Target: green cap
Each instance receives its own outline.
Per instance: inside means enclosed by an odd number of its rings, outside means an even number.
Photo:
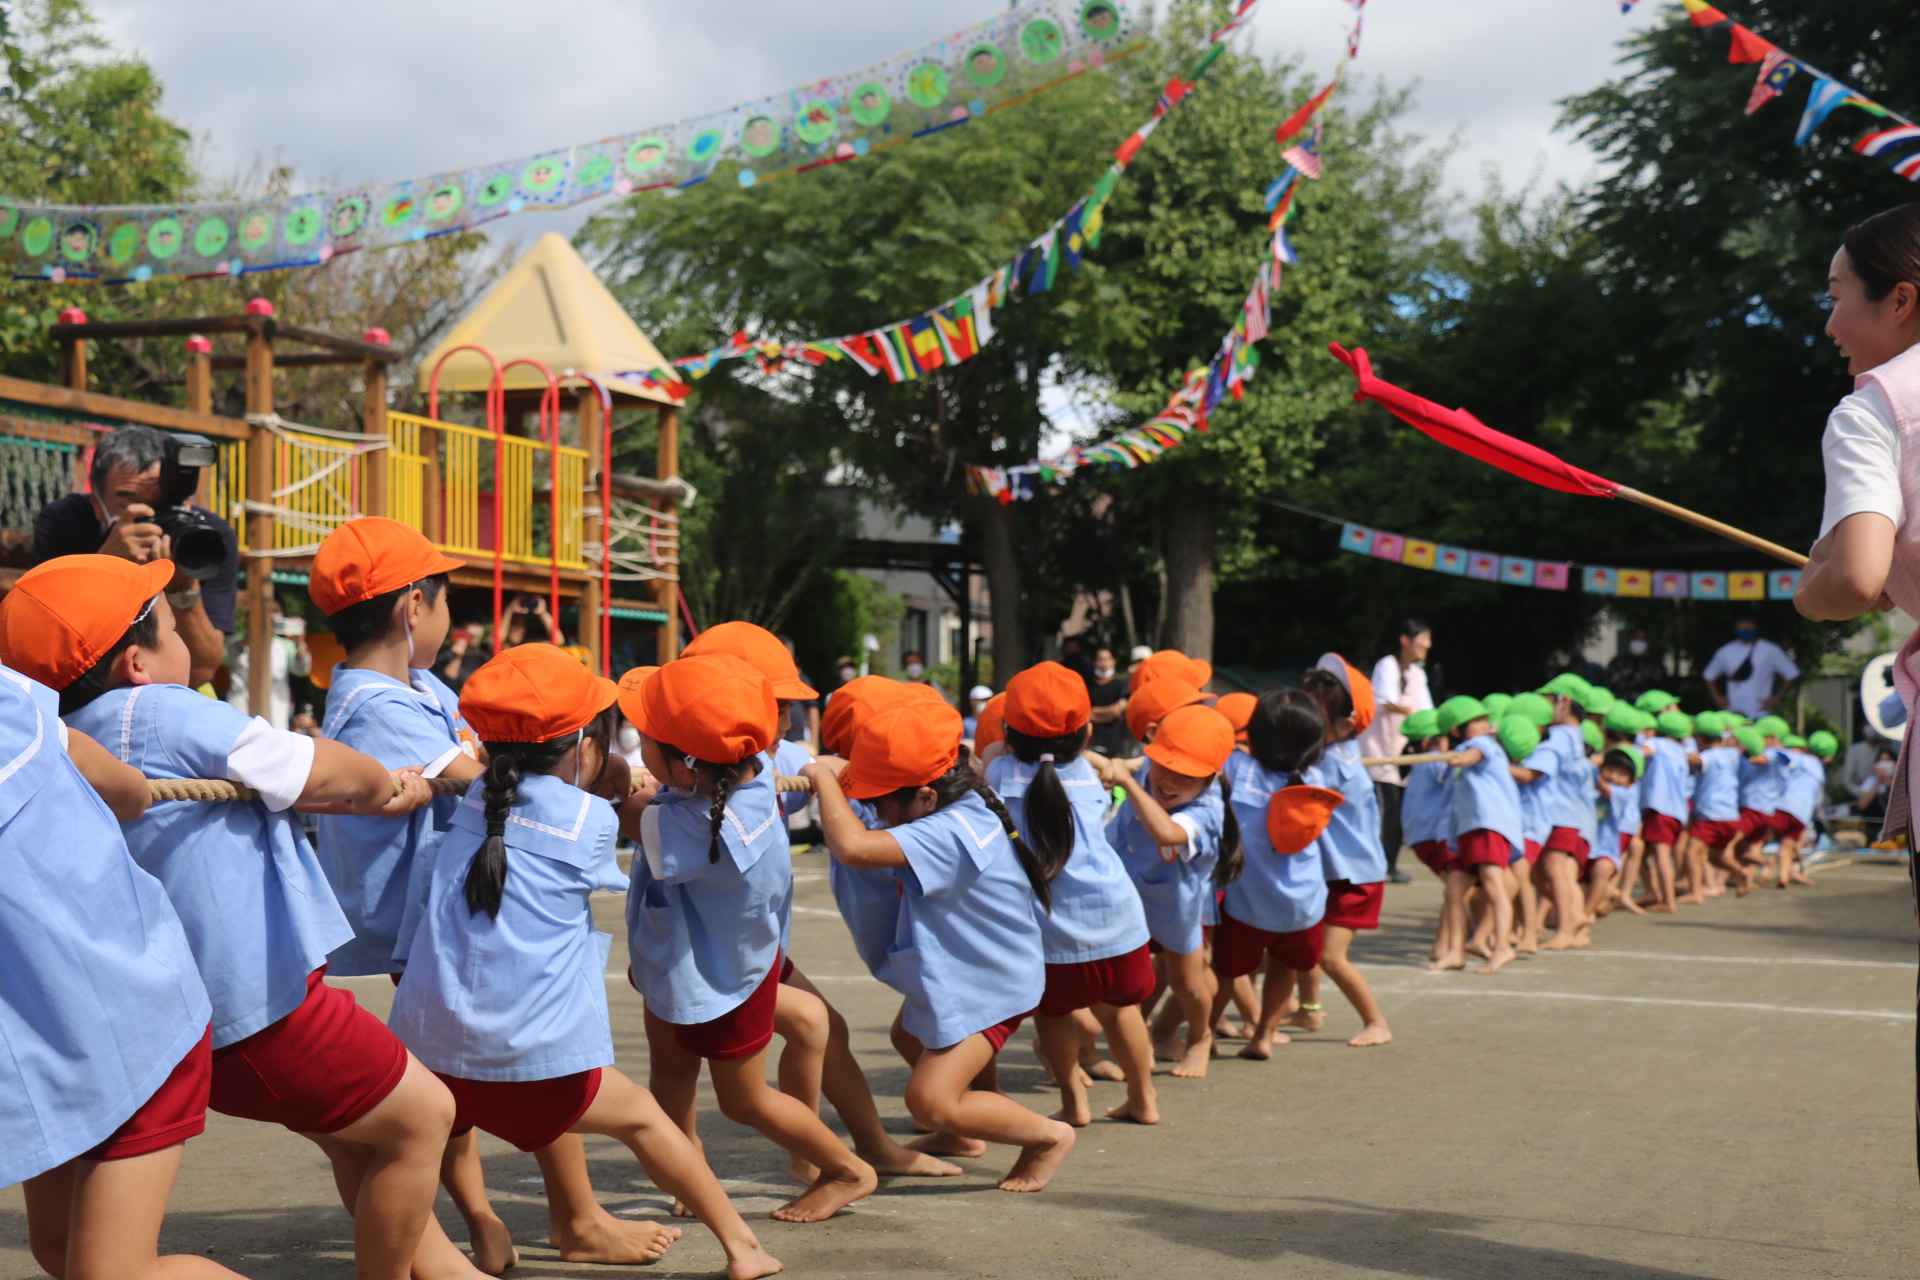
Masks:
[[[1553,705],[1544,697],[1538,693],[1523,693],[1514,698],[1507,713],[1522,715],[1538,727],[1545,727],[1553,721]]]
[[[1462,724],[1488,715],[1487,709],[1481,701],[1468,695],[1458,695],[1444,701],[1437,710],[1437,727],[1441,733],[1449,734]]]
[[[1604,728],[1610,732],[1636,734],[1643,726],[1642,714],[1624,701],[1616,700],[1612,707],[1605,713]]]
[[[1809,735],[1807,741],[1808,748],[1821,759],[1830,759],[1837,751],[1839,743],[1832,733],[1822,730]]]
[[[1799,749],[1805,749],[1808,744],[1806,738],[1796,735],[1788,734],[1782,740],[1785,747]]]
[[[1694,718],[1694,727],[1696,734],[1704,738],[1711,738],[1716,740],[1724,735],[1732,726],[1724,713],[1713,711],[1705,711]]]
[[[1636,781],[1643,777],[1647,766],[1647,759],[1643,752],[1637,749],[1627,751],[1635,766]]]
[[[1728,710],[1720,713],[1727,728],[1732,728],[1752,725],[1754,722],[1738,712]]]
[[[1605,744],[1601,728],[1590,720],[1583,720],[1580,725],[1583,740],[1590,751],[1601,751]]]
[[[1677,703],[1678,699],[1662,690],[1652,689],[1642,694],[1635,702],[1636,708],[1644,712],[1657,715]]]
[[[1504,693],[1493,693],[1484,696],[1481,700],[1489,715],[1497,719],[1503,717],[1510,708],[1513,700],[1512,695]]]
[[[1428,709],[1415,712],[1406,718],[1401,727],[1403,734],[1412,741],[1420,741],[1439,735],[1437,710]]]
[[[1746,726],[1738,726],[1733,731],[1733,736],[1745,755],[1752,757],[1762,755],[1766,749],[1762,735],[1756,729]]]
[[[1692,733],[1692,723],[1686,715],[1676,711],[1664,711],[1656,717],[1656,727],[1659,733],[1665,736],[1677,739],[1684,739]]]
[[[1784,738],[1791,733],[1791,725],[1781,717],[1776,715],[1770,715],[1761,718],[1754,727],[1762,737]]]
[[[1579,701],[1590,695],[1592,688],[1584,679],[1572,673],[1564,673],[1554,678],[1536,692],[1549,696],[1567,696]]]
[[[1619,701],[1608,690],[1598,687],[1590,687],[1586,695],[1575,699],[1587,714],[1605,716]]]
[[[1522,762],[1539,746],[1541,738],[1539,729],[1523,715],[1511,712],[1498,723],[1497,734],[1498,740],[1512,762]]]

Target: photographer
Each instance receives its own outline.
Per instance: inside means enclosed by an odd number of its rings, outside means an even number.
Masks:
[[[36,565],[59,556],[96,553],[115,556],[138,563],[175,557],[172,541],[155,514],[187,499],[181,494],[168,501],[162,472],[171,468],[176,489],[197,478],[197,468],[177,466],[182,451],[168,434],[147,426],[129,424],[103,435],[96,446],[89,474],[92,494],[70,494],[47,505],[37,515],[31,561]],[[227,634],[234,629],[238,559],[237,540],[231,525],[195,507],[179,513],[210,527],[223,543],[224,555],[202,580],[181,569],[168,585],[167,596],[192,660],[190,682],[195,687],[211,679],[223,660]]]

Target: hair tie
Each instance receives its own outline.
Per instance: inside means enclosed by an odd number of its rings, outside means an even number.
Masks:
[[[1055,756],[1051,753],[1042,753],[1038,759],[1038,763],[1051,764],[1055,763]]]

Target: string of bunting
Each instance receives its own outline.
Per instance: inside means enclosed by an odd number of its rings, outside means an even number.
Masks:
[[[1579,564],[1508,555],[1448,545],[1342,521],[1339,549],[1402,565],[1485,581],[1566,592],[1577,576],[1581,591],[1596,595],[1684,600],[1791,600],[1798,585],[1801,570],[1784,568],[1750,571],[1651,569]]]
[[[1731,39],[1728,57],[1729,64],[1759,63],[1756,78],[1744,110],[1751,117],[1803,75],[1810,81],[1809,94],[1795,132],[1795,146],[1803,146],[1834,111],[1843,106],[1857,108],[1889,124],[1858,139],[1851,147],[1856,153],[1873,158],[1892,157],[1891,167],[1894,174],[1910,181],[1920,181],[1920,150],[1896,156],[1896,149],[1920,140],[1920,125],[1762,37],[1703,0],[1681,0],[1692,25],[1702,33],[1727,31]]]
[[[878,64],[714,113],[511,160],[405,180],[281,198],[196,204],[89,206],[0,198],[0,261],[22,279],[142,281],[158,276],[218,276],[321,264],[340,254],[400,245],[475,227],[523,209],[560,209],[603,196],[687,188],[708,180],[722,163],[735,162],[742,185],[854,160],[886,147],[944,131],[1028,98],[1145,46],[1126,0],[1031,0],[1006,13]]]

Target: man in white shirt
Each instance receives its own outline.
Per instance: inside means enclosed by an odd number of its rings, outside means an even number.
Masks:
[[[1754,720],[1774,710],[1802,672],[1780,646],[1759,637],[1755,618],[1745,615],[1735,620],[1735,639],[1719,649],[1702,673],[1719,709],[1730,709]],[[1775,688],[1776,676],[1782,682]]]

